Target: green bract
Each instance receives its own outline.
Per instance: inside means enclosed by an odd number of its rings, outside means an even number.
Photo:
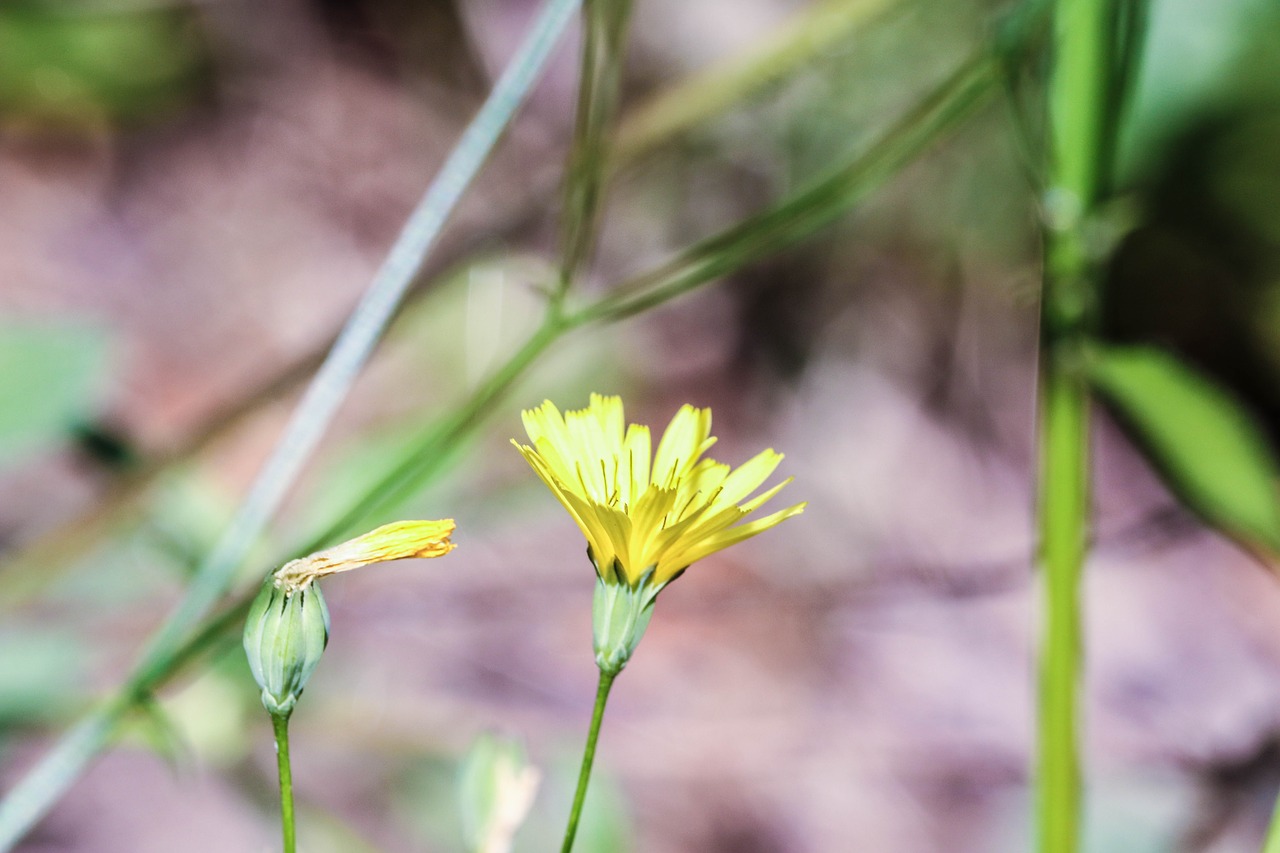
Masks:
[[[264,707],[273,715],[289,716],[321,657],[328,642],[329,612],[318,586],[313,585],[291,592],[276,586],[273,579],[268,579],[251,606],[246,622],[243,641],[250,669],[262,691],[261,696]]]

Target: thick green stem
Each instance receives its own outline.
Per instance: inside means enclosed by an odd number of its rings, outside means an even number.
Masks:
[[[1103,152],[1115,143],[1107,134],[1110,0],[1056,0],[1053,63],[1048,92],[1049,143],[1045,205],[1045,270],[1041,320],[1040,455],[1038,517],[1042,604],[1036,780],[1037,840],[1040,853],[1076,853],[1081,834],[1081,792],[1079,698],[1082,664],[1080,593],[1090,527],[1089,389],[1083,371],[1083,353],[1092,331],[1097,264],[1088,244],[1087,226],[1105,180]]]
[[[578,827],[592,769],[599,733],[608,696],[616,674],[601,671],[593,713],[572,807],[560,853],[571,853]]]
[[[294,804],[289,747],[288,726],[289,714],[271,714],[275,739],[278,769],[283,843],[283,853],[296,853],[296,838]]]

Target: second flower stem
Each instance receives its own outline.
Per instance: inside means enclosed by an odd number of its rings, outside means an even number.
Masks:
[[[561,850],[561,853],[571,853],[588,787],[597,743],[605,707],[610,690],[617,673],[601,672],[590,728],[584,752],[573,803]]]
[[[289,717],[285,714],[271,714],[275,737],[279,779],[281,814],[284,853],[296,853],[296,837],[293,794],[289,751],[288,724]]]

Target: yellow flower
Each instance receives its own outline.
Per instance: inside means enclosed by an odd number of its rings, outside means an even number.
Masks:
[[[805,509],[803,502],[751,521],[742,520],[773,497],[789,479],[748,500],[771,475],[783,457],[771,449],[763,451],[737,469],[702,456],[716,440],[710,434],[711,410],[685,405],[674,416],[651,457],[650,428],[635,423],[625,427],[622,399],[592,394],[588,409],[561,413],[549,400],[522,415],[532,447],[512,441],[573,517],[588,540],[590,556],[602,581],[659,590],[696,561],[774,526]]]
[[[455,546],[449,539],[456,525],[451,518],[437,521],[400,521],[385,525],[351,540],[287,563],[273,575],[276,586],[292,591],[304,589],[317,579],[332,574],[347,571],[374,563],[407,558],[426,558],[442,556],[450,552]]]

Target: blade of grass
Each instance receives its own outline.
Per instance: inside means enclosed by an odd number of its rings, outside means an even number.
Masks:
[[[632,0],[585,0],[583,17],[584,35],[574,138],[568,162],[563,209],[561,215],[562,230],[560,277],[554,294],[557,305],[565,295],[594,248],[599,221],[599,212],[605,177],[604,168],[609,130],[615,113],[620,91],[628,25],[632,7]]]
[[[235,573],[275,513],[343,401],[456,204],[478,172],[546,62],[582,0],[547,0],[520,48],[420,202],[297,407],[277,445],[259,473],[232,522],[203,563],[179,605],[151,639],[121,695],[74,729],[0,801],[0,850],[9,850],[69,787],[91,759],[106,745],[132,698],[147,691],[156,671],[163,670],[187,637],[225,593]]]

